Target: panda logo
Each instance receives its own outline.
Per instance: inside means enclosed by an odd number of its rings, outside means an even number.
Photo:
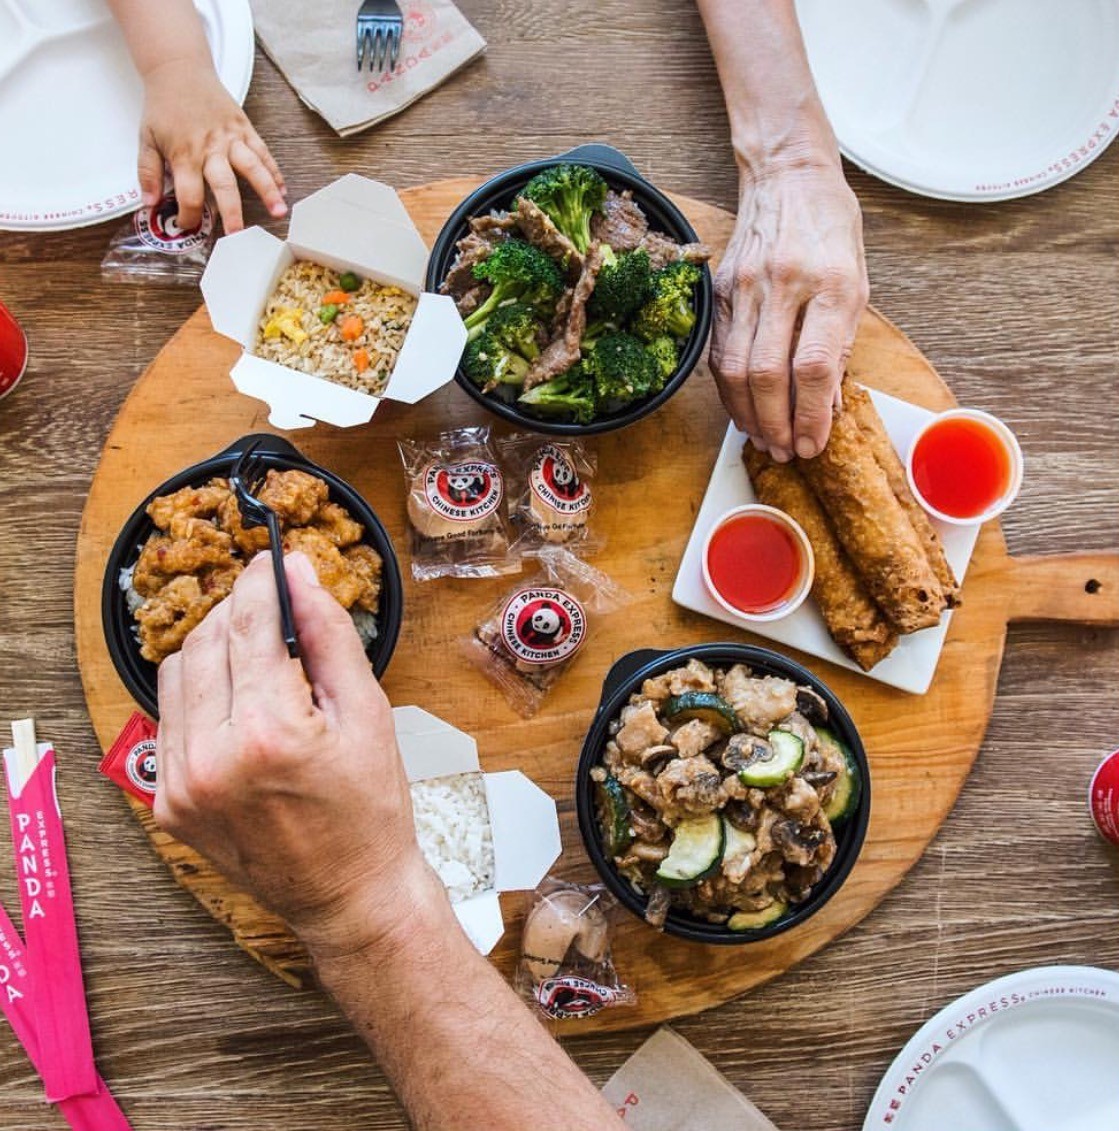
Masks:
[[[130,782],[145,793],[152,794],[156,792],[157,769],[156,760],[156,742],[149,738],[141,741],[131,748],[125,760],[125,772]]]
[[[474,522],[487,517],[496,510],[503,496],[503,484],[500,471],[496,466],[482,461],[451,465],[431,464],[424,475],[425,496],[430,506],[440,515],[453,522]]]
[[[508,649],[521,661],[545,665],[554,664],[570,656],[580,645],[585,635],[585,613],[581,604],[569,594],[561,590],[545,589],[541,590],[521,590],[510,599],[502,614],[502,639]]]
[[[578,513],[588,508],[591,500],[589,489],[581,479],[574,465],[567,454],[554,445],[548,444],[539,451],[530,472],[530,481],[532,488],[547,506],[564,514]]]
[[[176,254],[183,254],[204,245],[210,234],[213,225],[212,214],[208,205],[204,205],[199,224],[191,228],[181,228],[177,221],[179,206],[175,196],[170,194],[164,196],[158,203],[150,208],[142,208],[134,215],[134,228],[142,242],[161,251]]]

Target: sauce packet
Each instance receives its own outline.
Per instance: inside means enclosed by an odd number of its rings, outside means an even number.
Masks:
[[[521,554],[512,549],[512,536],[506,505],[506,481],[490,441],[490,428],[481,426],[443,432],[434,443],[406,439],[398,442],[408,488],[407,509],[412,538],[412,575],[417,580],[429,580],[441,577],[488,578],[521,571]]]
[[[607,576],[563,548],[551,547],[537,551],[540,572],[511,590],[487,614],[464,643],[467,658],[503,691],[511,706],[526,718],[536,714],[545,696],[573,660],[587,637],[591,614],[601,615],[616,611],[632,599]]]
[[[522,932],[521,955],[514,980],[516,989],[543,1017],[554,1020],[571,1020],[592,1016],[605,1008],[636,1003],[636,993],[619,979],[611,956],[612,921],[617,905],[603,885],[575,885],[547,876],[532,895]]]
[[[156,789],[156,747],[157,725],[140,712],[133,712],[122,731],[99,764],[99,771],[124,790],[150,807],[154,804]]]
[[[498,449],[509,478],[509,511],[515,534],[514,548],[530,556],[542,547],[562,545],[585,556],[599,551],[604,543],[602,537],[592,532],[591,519],[595,506],[592,485],[597,468],[596,458],[581,441],[517,434],[498,441]]]
[[[195,286],[200,282],[216,238],[213,214],[208,204],[204,204],[199,225],[188,229],[180,228],[176,221],[178,206],[171,179],[166,177],[162,198],[153,206],[143,206],[130,216],[113,236],[101,265],[102,277],[110,281],[132,283],[148,283]]]

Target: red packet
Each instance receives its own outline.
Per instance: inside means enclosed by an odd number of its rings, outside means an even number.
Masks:
[[[36,1029],[35,988],[28,969],[27,956],[20,936],[4,909],[0,905],[0,1010],[6,1017],[36,1070],[42,1075],[42,1061]],[[96,1093],[86,1096],[76,1096],[60,1101],[57,1106],[73,1131],[132,1131],[131,1126],[112,1096],[103,1080],[98,1076]]]
[[[35,990],[33,1004],[41,1070],[48,1100],[53,1102],[98,1092],[98,1081],[93,1056],[61,816],[55,788],[55,756],[49,743],[23,742],[17,736],[17,748],[3,751],[9,793],[8,802],[26,941],[26,966]]]
[[[157,725],[140,712],[134,712],[118,737],[99,765],[100,772],[115,782],[118,786],[150,807],[153,805],[156,791],[156,770],[155,757]]]

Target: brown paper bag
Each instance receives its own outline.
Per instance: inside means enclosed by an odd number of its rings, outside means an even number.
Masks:
[[[359,0],[318,0],[312,5],[303,0],[250,0],[256,33],[262,47],[305,103],[321,115],[342,137],[361,131],[402,110],[484,51],[486,43],[450,0],[398,0],[404,19],[403,37],[396,68],[392,72],[372,73],[367,67],[358,72],[355,29]]]
[[[604,1086],[603,1094],[629,1126],[644,1131],[775,1131],[774,1125],[721,1075],[693,1046],[668,1027],[662,1027],[633,1054]]]

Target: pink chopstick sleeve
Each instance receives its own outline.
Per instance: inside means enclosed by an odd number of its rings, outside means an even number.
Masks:
[[[0,905],[0,1010],[6,1017],[36,1070],[41,1074],[39,1045],[36,1037],[33,1000],[34,990],[27,966],[26,955],[21,938],[2,905]],[[103,1081],[98,1075],[96,1093],[85,1096],[78,1096],[59,1102],[58,1107],[73,1131],[132,1131],[131,1126]]]
[[[39,760],[27,780],[22,782],[14,755],[5,755],[13,848],[23,915],[27,968],[33,985],[35,1026],[47,1099],[53,1102],[97,1091],[97,1081],[81,969],[77,932],[66,854],[63,827],[55,789],[55,756],[50,744],[39,744]]]

